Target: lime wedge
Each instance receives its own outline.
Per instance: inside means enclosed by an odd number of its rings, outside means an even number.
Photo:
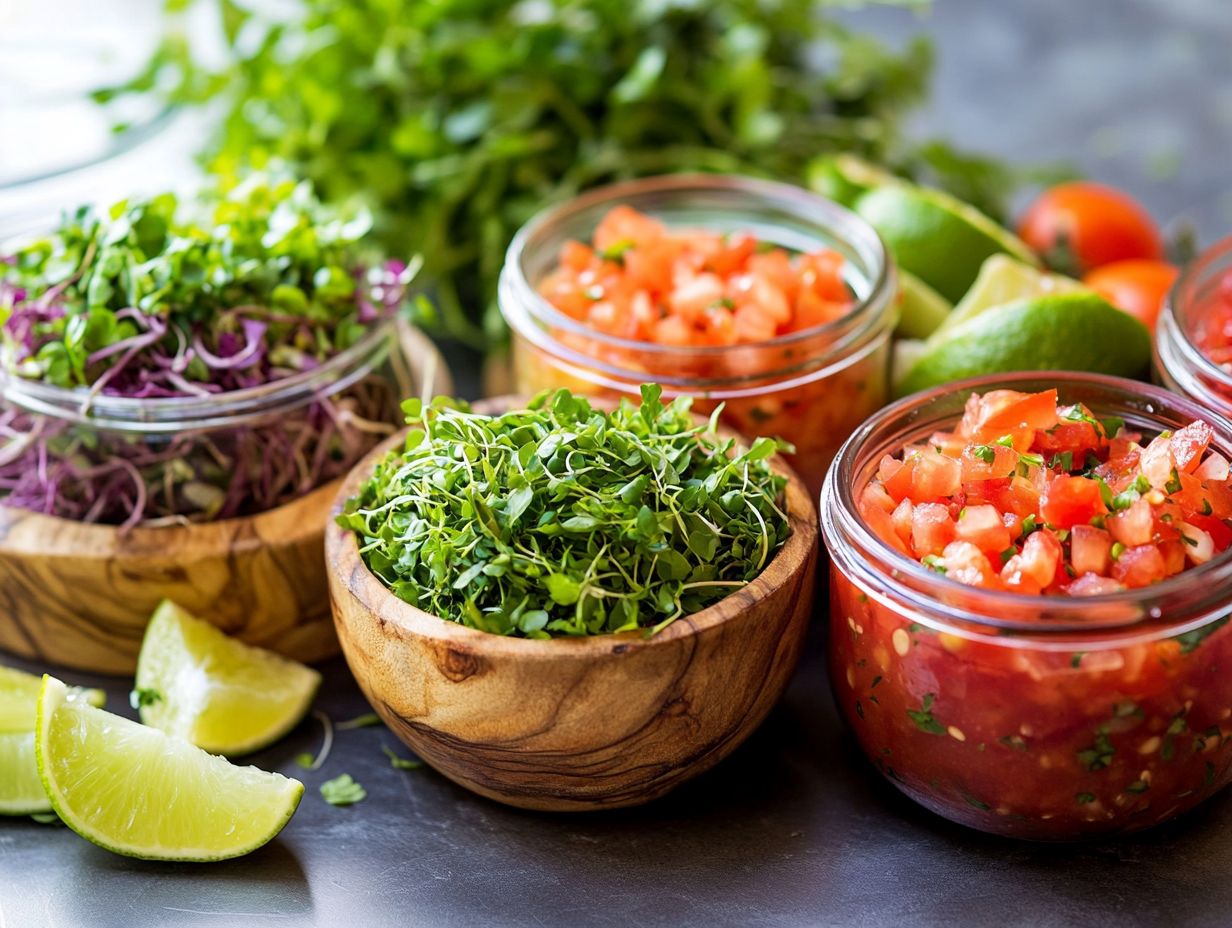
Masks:
[[[27,815],[50,812],[51,808],[38,773],[35,755],[35,736],[33,731],[0,733],[0,815]]]
[[[879,166],[851,154],[838,154],[815,158],[807,167],[807,186],[816,192],[844,206],[851,207],[862,194],[875,187],[886,184],[905,183],[903,179]]]
[[[1074,370],[1134,377],[1146,371],[1151,355],[1151,335],[1141,323],[1093,293],[1078,291],[1021,300],[992,308],[945,330],[943,338],[929,341],[923,354],[896,387],[896,394],[903,395],[974,375],[1025,370]]]
[[[282,775],[234,765],[181,740],[70,698],[66,685],[47,675],[40,695],[35,743],[38,771],[53,809],[66,824],[88,840],[116,853],[148,859],[194,861],[220,860],[243,855],[263,845],[279,833],[296,810],[304,789],[301,783]]]
[[[0,666],[0,815],[23,815],[50,812],[51,807],[39,778],[35,759],[34,740],[39,692],[42,684],[41,678],[12,668]],[[84,700],[101,708],[106,698],[101,690],[87,690],[69,688],[69,698]]]
[[[896,334],[904,338],[925,338],[938,329],[949,317],[953,308],[951,303],[914,275],[900,269],[898,273],[898,285],[899,318]]]
[[[1003,254],[995,254],[984,262],[974,283],[935,334],[934,339],[943,337],[945,331],[987,310],[1010,302],[1052,294],[1089,290],[1080,282],[1066,276],[1047,272]]]
[[[951,302],[959,301],[977,277],[981,265],[991,255],[1005,253],[1026,263],[1038,263],[1034,255],[1023,242],[979,211],[939,190],[898,183],[880,186],[860,195],[853,208],[877,230],[902,269],[918,277]]]
[[[255,751],[281,738],[307,713],[322,678],[315,670],[259,648],[231,639],[214,626],[193,616],[175,604],[165,600],[156,610],[145,633],[136,674],[137,696],[142,722],[213,753],[237,756]]]

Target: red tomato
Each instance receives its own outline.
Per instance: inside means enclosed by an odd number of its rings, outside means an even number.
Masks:
[[[1075,525],[1071,531],[1070,541],[1071,545],[1071,566],[1078,575],[1089,573],[1104,576],[1109,572],[1112,538],[1107,531],[1088,525]]]
[[[1068,529],[1078,524],[1089,524],[1092,518],[1107,512],[1097,481],[1082,477],[1058,476],[1051,481],[1041,500],[1041,512],[1046,522],[1055,528]]]
[[[1018,234],[1050,267],[1078,277],[1090,270],[1119,261],[1134,259],[1159,260],[1163,252],[1161,237],[1156,223],[1141,205],[1124,193],[1110,187],[1088,182],[1071,182],[1058,185],[1045,192],[1028,208],[1019,225]]]
[[[1164,579],[1168,573],[1163,555],[1155,545],[1146,544],[1137,547],[1127,548],[1114,563],[1112,567],[1112,578],[1129,587],[1144,587]]]
[[[1198,420],[1175,432],[1168,443],[1176,468],[1182,473],[1191,473],[1198,468],[1203,454],[1214,437],[1214,431],[1207,423]]]
[[[918,558],[929,554],[939,555],[955,537],[955,524],[947,506],[936,503],[922,503],[915,507],[912,516],[910,536],[912,546]]]
[[[1113,305],[1139,320],[1153,332],[1161,308],[1179,273],[1175,266],[1160,260],[1130,259],[1115,262],[1098,267],[1086,274],[1082,280],[1088,287],[1105,298]]]
[[[1010,533],[996,508],[991,505],[972,505],[964,508],[960,513],[956,527],[956,536],[959,540],[971,542],[987,555],[998,555],[1009,547]]]

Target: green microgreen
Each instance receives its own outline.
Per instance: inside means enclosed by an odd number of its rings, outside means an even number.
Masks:
[[[539,395],[526,407],[495,416],[477,415],[447,399],[403,404],[411,429],[404,446],[387,454],[338,517],[338,524],[356,533],[364,561],[394,595],[434,615],[491,633],[536,638],[661,629],[680,616],[695,613],[750,582],[765,568],[790,531],[781,500],[787,480],[772,469],[768,459],[785,445],[762,437],[745,450],[716,434],[716,417],[699,426],[685,397],[663,405],[659,386],[646,385],[639,405],[626,400],[607,413],[565,390]]]

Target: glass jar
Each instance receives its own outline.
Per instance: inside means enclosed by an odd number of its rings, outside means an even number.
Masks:
[[[1204,418],[1215,427],[1214,449],[1232,455],[1232,426],[1189,400],[1143,384],[1093,374],[1048,372],[988,376],[917,394],[886,408],[858,429],[841,449],[823,488],[820,523],[831,558],[830,667],[835,698],[864,752],[882,774],[913,799],[948,819],[991,833],[1038,840],[1065,840],[1135,830],[1160,823],[1192,808],[1232,780],[1232,628],[1226,627],[1232,610],[1232,550],[1149,587],[1084,598],[1030,596],[964,586],[894,551],[874,534],[857,513],[856,494],[872,478],[882,457],[957,423],[969,393],[1001,389],[1035,392],[1056,387],[1063,403],[1083,402],[1098,416],[1121,416],[1129,429],[1149,434]]]
[[[792,464],[815,493],[838,447],[859,423],[886,402],[890,338],[894,325],[894,269],[876,232],[856,215],[825,199],[796,187],[743,177],[712,175],[671,175],[603,187],[540,213],[519,231],[508,250],[499,286],[499,306],[513,333],[513,358],[517,389],[527,394],[562,387],[593,396],[637,396],[641,384],[650,381],[663,385],[665,397],[690,396],[697,411],[705,413],[724,403],[724,422],[746,436],[775,435],[796,445]],[[615,337],[595,331],[558,310],[538,293],[537,284],[555,267],[562,245],[571,240],[589,241],[599,222],[612,208],[624,203],[667,224],[725,232],[748,231],[759,239],[795,252],[831,248],[845,257],[845,276],[856,302],[850,313],[830,323],[754,345],[679,347]]]
[[[1201,345],[1204,335],[1213,323],[1213,315],[1222,307],[1227,311],[1232,308],[1232,236],[1211,247],[1184,270],[1167,299],[1159,320],[1155,340],[1154,364],[1156,379],[1167,388],[1190,397],[1225,415],[1232,415],[1232,373],[1210,358]]]
[[[345,473],[364,453],[398,428],[400,400],[417,392],[418,377],[434,376],[422,367],[438,367],[431,346],[399,318],[381,322],[355,344],[315,368],[256,387],[197,397],[133,398],[91,394],[87,388],[69,389],[0,374],[0,499],[6,506],[82,522],[131,526],[212,521],[260,513],[296,499]]]

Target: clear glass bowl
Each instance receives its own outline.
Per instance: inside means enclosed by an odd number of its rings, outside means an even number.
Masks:
[[[1149,434],[1204,418],[1216,428],[1215,449],[1232,456],[1232,425],[1187,399],[1144,384],[1096,375],[1050,372],[986,376],[917,394],[887,408],[861,426],[840,451],[822,492],[820,524],[832,560],[829,659],[835,699],[867,756],[884,776],[917,802],[953,821],[996,834],[1039,840],[1068,840],[1146,828],[1185,812],[1228,784],[1232,776],[1232,631],[1227,625],[1231,609],[1232,555],[1228,552],[1153,586],[1090,598],[1037,597],[971,588],[933,572],[883,544],[857,514],[856,493],[874,474],[881,458],[940,429],[953,429],[969,393],[1005,388],[1031,392],[1057,387],[1063,402],[1083,402],[1099,416],[1122,416],[1130,428]]]
[[[560,386],[593,396],[636,396],[642,382],[660,382],[666,396],[691,396],[697,411],[708,412],[723,402],[725,423],[746,435],[777,435],[796,445],[792,465],[815,493],[838,447],[857,425],[886,401],[890,338],[894,323],[894,269],[876,232],[855,214],[800,188],[742,177],[715,175],[673,175],[633,181],[601,188],[539,214],[520,230],[508,250],[499,287],[499,306],[513,333],[513,360],[518,390],[529,394]],[[556,266],[562,244],[570,240],[588,241],[605,213],[619,204],[627,204],[670,225],[745,232],[795,252],[830,247],[845,256],[847,281],[858,303],[850,313],[834,322],[755,345],[680,348],[610,336],[589,328],[556,309],[536,291],[538,282]]]
[[[400,401],[413,390],[412,365],[399,332],[406,324],[393,318],[382,322],[356,344],[312,370],[257,387],[206,396],[138,399],[108,396],[0,375],[0,504],[73,520],[126,526],[209,521],[257,514],[291,501],[342,475],[369,449],[398,428]]]
[[[1216,244],[1185,268],[1166,301],[1156,331],[1154,365],[1156,379],[1163,385],[1211,407],[1226,416],[1232,415],[1232,375],[1208,357],[1198,344],[1199,335],[1211,311],[1219,300],[1219,290],[1232,273],[1232,236]]]

